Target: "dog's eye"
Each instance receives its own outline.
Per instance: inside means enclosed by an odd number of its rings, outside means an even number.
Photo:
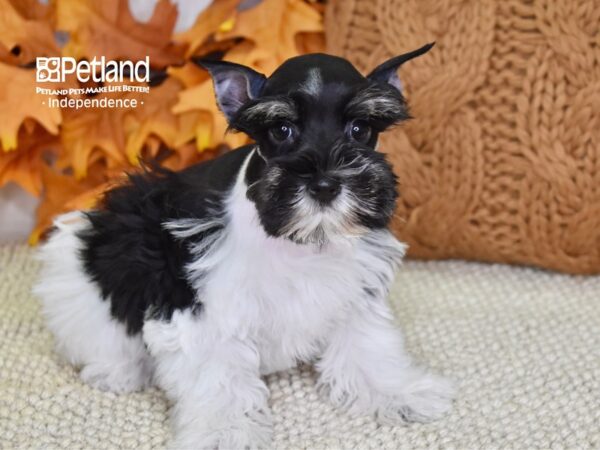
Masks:
[[[364,144],[368,142],[371,136],[371,128],[367,122],[360,120],[356,120],[350,124],[350,134],[352,138],[356,141]]]
[[[290,124],[284,123],[279,123],[269,129],[269,134],[275,142],[283,142],[287,140],[293,136],[293,130]]]

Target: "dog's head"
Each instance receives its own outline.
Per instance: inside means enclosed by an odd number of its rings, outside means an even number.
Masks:
[[[323,54],[311,54],[293,58],[285,62],[269,78],[245,66],[221,61],[200,61],[213,78],[217,100],[232,129],[246,133],[257,142],[257,157],[253,158],[247,172],[248,198],[255,203],[264,229],[270,236],[283,236],[299,243],[323,243],[336,236],[360,235],[368,230],[386,227],[393,213],[397,196],[395,177],[383,154],[376,151],[378,135],[389,127],[409,117],[397,70],[402,63],[426,52],[431,48],[431,43],[415,51],[390,59],[376,68],[365,78],[345,59]]]

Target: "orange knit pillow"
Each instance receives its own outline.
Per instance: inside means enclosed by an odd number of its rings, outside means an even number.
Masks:
[[[330,0],[326,17],[328,52],[345,56],[365,72],[391,56],[415,49],[432,40],[438,43],[428,54],[406,64],[399,72],[414,119],[383,137],[380,148],[389,154],[400,180],[401,199],[393,226],[399,237],[410,244],[410,255],[421,258],[463,258],[531,264],[573,273],[600,273],[600,4],[593,0],[490,1],[384,0]]]

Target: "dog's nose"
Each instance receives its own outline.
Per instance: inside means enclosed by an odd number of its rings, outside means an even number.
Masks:
[[[308,190],[311,196],[315,199],[324,204],[330,203],[341,191],[341,185],[338,181],[328,177],[320,177],[315,180],[308,186]]]

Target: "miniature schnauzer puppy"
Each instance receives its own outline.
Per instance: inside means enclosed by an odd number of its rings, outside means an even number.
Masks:
[[[396,178],[384,155],[375,149],[379,133],[409,117],[397,70],[402,63],[429,51],[430,45],[386,61],[364,77],[346,59],[314,53],[286,60],[269,78],[247,67],[223,61],[200,61],[212,77],[218,103],[233,130],[244,132],[256,142],[179,172],[158,169],[130,176],[129,182],[106,193],[102,205],[93,211],[68,213],[56,219],[54,231],[39,253],[44,265],[36,289],[60,353],[81,369],[81,379],[99,389],[127,393],[155,382],[174,404],[172,412],[175,448],[253,448],[269,446],[272,424],[264,375],[292,367],[301,362],[313,362],[319,375],[318,384],[333,403],[354,413],[373,414],[384,424],[434,420],[451,407],[452,384],[412,364],[385,297],[406,248],[387,229],[397,199]]]

